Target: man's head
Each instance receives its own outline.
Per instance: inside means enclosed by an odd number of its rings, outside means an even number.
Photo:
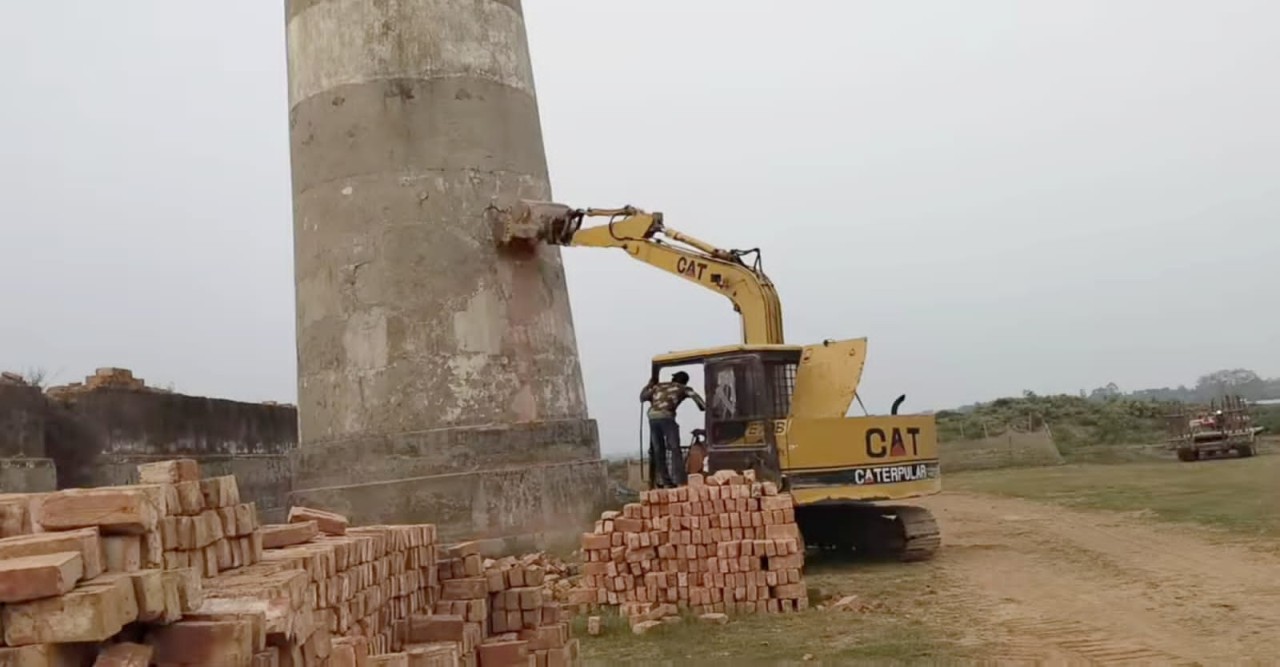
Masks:
[[[681,385],[687,385],[689,380],[689,376],[686,372],[682,371],[678,371],[672,375],[672,381]]]

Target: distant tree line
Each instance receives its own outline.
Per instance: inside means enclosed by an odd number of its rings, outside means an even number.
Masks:
[[[1205,403],[1226,395],[1237,395],[1246,400],[1252,401],[1280,399],[1280,378],[1263,379],[1256,372],[1246,369],[1223,369],[1201,376],[1192,387],[1185,386],[1141,389],[1125,393],[1113,382],[1088,392],[1081,390],[1080,395],[1094,401],[1114,400],[1123,397],[1135,399],[1166,402],[1171,401],[1194,403]]]

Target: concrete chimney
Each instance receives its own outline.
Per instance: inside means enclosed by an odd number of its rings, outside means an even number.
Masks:
[[[483,213],[490,202],[506,206],[518,198],[550,200],[551,195],[521,0],[287,0],[287,45],[294,220],[300,443],[295,462],[294,502],[349,514],[354,522],[437,522],[446,539],[529,535],[578,530],[605,497],[606,483],[595,423],[588,419],[574,330],[559,249],[547,246],[527,258],[499,255]]]

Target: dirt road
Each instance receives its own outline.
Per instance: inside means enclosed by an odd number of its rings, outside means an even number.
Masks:
[[[1232,541],[1206,530],[1154,522],[1137,516],[1077,511],[1021,500],[947,493],[926,502],[941,522],[945,542],[934,565],[938,570],[939,621],[961,624],[970,640],[999,648],[991,658],[1002,663],[1073,664],[1135,663],[1158,664],[1274,664],[1280,661],[1280,545]]]

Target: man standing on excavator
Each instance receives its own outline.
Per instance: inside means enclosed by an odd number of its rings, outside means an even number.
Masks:
[[[679,404],[687,398],[692,399],[701,411],[705,412],[706,406],[701,396],[693,389],[687,386],[690,377],[683,370],[672,374],[672,381],[659,383],[656,377],[651,378],[639,395],[641,402],[649,401],[648,415],[650,426],[650,457],[657,465],[659,473],[657,487],[673,488],[684,484],[687,478],[680,446],[680,437],[676,414]]]

